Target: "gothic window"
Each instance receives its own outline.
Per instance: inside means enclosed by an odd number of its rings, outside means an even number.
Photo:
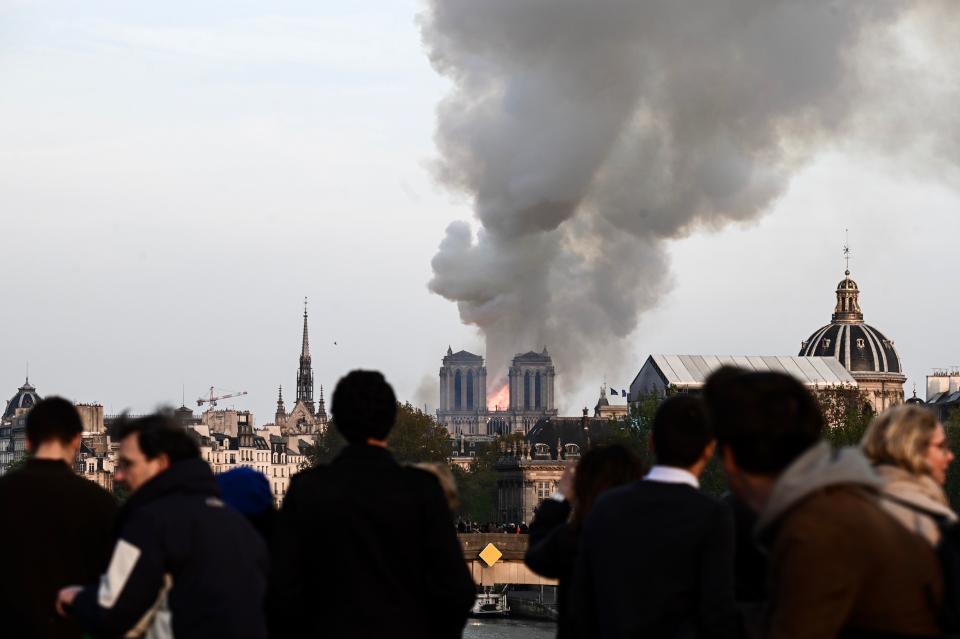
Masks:
[[[458,370],[455,375],[454,388],[454,406],[455,410],[460,410],[462,407],[462,398],[461,394],[462,390],[462,383],[461,372]]]
[[[524,410],[529,410],[531,405],[530,398],[531,389],[530,386],[530,374],[528,370],[524,375]]]
[[[473,409],[474,407],[473,377],[473,372],[468,370],[466,378],[466,401],[467,409]]]
[[[541,373],[538,371],[535,376],[535,408],[540,410],[541,406]]]

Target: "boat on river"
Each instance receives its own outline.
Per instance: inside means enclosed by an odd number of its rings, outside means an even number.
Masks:
[[[506,587],[499,593],[491,591],[488,586],[483,592],[478,593],[471,613],[474,616],[482,617],[495,616],[505,616],[509,615],[510,609],[507,600]]]

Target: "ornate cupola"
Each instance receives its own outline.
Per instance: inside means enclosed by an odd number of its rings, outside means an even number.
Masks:
[[[844,279],[840,281],[836,290],[837,302],[832,318],[832,323],[862,323],[864,320],[863,314],[859,304],[859,290],[855,281],[850,278],[850,271],[846,270]]]
[[[801,343],[800,356],[815,357],[833,357],[839,360],[857,381],[859,388],[867,394],[874,409],[878,412],[889,406],[904,403],[903,385],[906,380],[894,342],[873,326],[865,323],[859,300],[859,286],[850,277],[849,263],[844,278],[838,285],[836,291],[836,304],[830,324],[821,327]],[[845,247],[844,252],[849,260],[849,249]]]

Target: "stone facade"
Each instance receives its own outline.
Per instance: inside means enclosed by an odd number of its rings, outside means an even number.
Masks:
[[[556,459],[533,459],[528,450],[527,454],[520,453],[516,456],[503,457],[496,465],[497,476],[498,514],[500,522],[518,524],[531,522],[540,503],[556,492],[560,478],[567,467],[576,463],[576,457]]]
[[[512,432],[527,433],[541,418],[558,415],[555,406],[555,369],[546,348],[541,353],[531,352],[517,354],[512,361],[506,381],[504,403],[490,407],[488,403],[498,401],[489,395],[487,373],[482,357],[462,350],[456,353],[449,347],[439,372],[440,392],[437,414],[438,421],[446,427],[451,436],[492,436],[508,434]]]

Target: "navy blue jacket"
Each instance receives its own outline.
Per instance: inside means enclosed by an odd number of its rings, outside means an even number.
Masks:
[[[688,485],[642,480],[606,492],[600,497],[587,519],[582,533],[574,580],[572,603],[576,605],[580,636],[592,639],[624,639],[636,637],[653,637],[729,639],[736,636],[737,628],[733,584],[733,559],[734,545],[732,515],[725,504]]]
[[[157,636],[261,639],[267,634],[262,610],[268,566],[267,550],[260,536],[241,514],[225,506],[219,498],[217,484],[208,465],[199,458],[178,462],[143,486],[131,496],[121,512],[118,538],[108,567],[99,584],[88,585],[74,600],[73,612],[80,624],[99,637],[123,636],[132,629],[152,629]]]

